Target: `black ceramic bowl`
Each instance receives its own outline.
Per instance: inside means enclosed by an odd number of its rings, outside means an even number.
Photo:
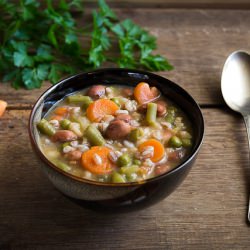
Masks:
[[[163,199],[176,189],[177,187],[184,179],[193,165],[202,142],[204,134],[204,120],[200,108],[191,96],[179,86],[167,79],[152,73],[137,70],[123,69],[102,69],[91,72],[79,74],[68,78],[61,81],[44,92],[35,105],[31,113],[29,123],[29,132],[31,143],[35,152],[38,157],[40,165],[50,180],[62,193],[85,206],[103,211],[125,211],[139,209],[153,204]],[[124,183],[114,184],[102,183],[81,178],[74,176],[59,169],[46,158],[41,151],[39,144],[37,142],[39,138],[36,126],[37,123],[55,103],[62,99],[66,95],[71,93],[96,84],[113,85],[123,85],[136,86],[140,81],[148,82],[151,86],[155,86],[160,90],[163,95],[172,100],[187,114],[192,124],[194,141],[190,156],[186,160],[171,171],[160,176],[137,183]]]

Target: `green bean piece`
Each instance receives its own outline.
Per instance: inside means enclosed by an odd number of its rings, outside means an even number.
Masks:
[[[134,159],[133,162],[134,165],[136,165],[140,166],[142,163],[140,160],[136,159]]]
[[[71,124],[70,120],[66,119],[64,119],[60,121],[60,125],[62,128],[67,130],[68,129],[70,124]]]
[[[101,146],[105,144],[106,142],[99,130],[93,125],[89,125],[85,131],[85,135],[89,142],[92,146]]]
[[[182,146],[185,147],[191,147],[192,146],[192,142],[191,139],[184,138],[186,139],[182,139]]]
[[[42,119],[37,125],[37,127],[40,131],[42,133],[49,136],[53,136],[54,135],[56,131],[54,127],[45,119]]]
[[[125,183],[125,178],[120,174],[116,172],[113,172],[112,175],[112,182],[115,183]]]
[[[57,160],[53,161],[53,162],[58,168],[62,169],[62,170],[67,172],[71,170],[71,167],[67,164],[61,161]]]
[[[182,142],[180,138],[176,136],[172,136],[170,140],[169,141],[169,145],[173,147],[177,148],[182,146]]]
[[[89,101],[87,98],[85,102],[83,102],[81,107],[83,111],[84,110],[85,111],[92,102],[93,102],[91,98],[89,96]]]
[[[68,129],[75,133],[78,137],[82,137],[83,136],[83,132],[81,131],[81,127],[79,123],[75,122],[71,122],[69,125],[69,128]]]
[[[74,95],[71,95],[67,97],[67,99],[68,103],[73,104],[90,104],[92,101],[91,97],[78,94]]]
[[[127,166],[131,165],[132,161],[132,160],[129,154],[125,153],[124,154],[120,156],[117,160],[117,165],[120,167]]]
[[[134,142],[138,141],[144,134],[143,130],[141,128],[138,128],[134,129],[130,132],[129,137],[130,140]]]
[[[148,103],[147,106],[146,120],[147,122],[150,126],[154,126],[156,124],[157,110],[157,104],[155,103]]]
[[[114,97],[114,98],[109,99],[114,102],[118,107],[121,107],[120,99],[118,97]]]
[[[123,174],[129,175],[133,173],[135,173],[139,170],[139,166],[137,165],[132,165],[130,166],[124,166],[120,168],[120,172]]]
[[[82,131],[83,131],[89,126],[90,122],[86,117],[78,116],[74,114],[73,113],[70,117],[73,122],[76,122],[80,124]]]

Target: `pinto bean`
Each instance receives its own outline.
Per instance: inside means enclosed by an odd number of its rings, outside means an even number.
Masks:
[[[158,165],[160,166],[156,166],[154,171],[156,175],[160,175],[170,171],[170,169],[171,169],[169,165]]]
[[[119,114],[116,116],[116,120],[121,120],[127,123],[131,123],[129,122],[133,119],[132,118],[130,115],[126,114]]]
[[[105,134],[107,138],[114,140],[121,139],[125,137],[129,134],[131,130],[131,126],[129,124],[122,120],[115,120],[111,122],[106,130],[106,132]]]
[[[87,95],[94,99],[94,100],[98,99],[105,94],[105,86],[101,85],[95,85],[91,87],[90,87],[87,93]]]
[[[133,96],[133,90],[130,88],[125,88],[122,90],[122,94],[126,97],[130,97]]]
[[[73,150],[75,151],[71,151],[67,153],[64,155],[68,160],[72,161],[76,161],[80,159],[82,154],[82,152],[78,150]]]
[[[160,94],[159,90],[155,87],[152,87],[150,88],[151,92],[155,98],[154,99],[158,98],[160,95]]]
[[[77,135],[71,131],[69,130],[59,130],[52,136],[51,140],[54,142],[58,142],[56,141],[63,142],[72,141],[77,139]]]
[[[147,108],[147,104],[143,104],[139,106],[137,110],[138,112],[143,114],[146,113]]]
[[[157,116],[161,117],[165,115],[167,110],[166,106],[167,108],[167,106],[166,102],[160,100],[160,101],[155,102],[157,103]]]
[[[178,161],[184,157],[185,155],[185,150],[181,149],[183,150],[178,150],[168,153],[168,160],[171,161]]]

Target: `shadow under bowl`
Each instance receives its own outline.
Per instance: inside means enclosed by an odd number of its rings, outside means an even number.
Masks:
[[[40,166],[55,187],[72,200],[85,207],[104,212],[104,211],[119,212],[138,210],[153,204],[165,198],[177,188],[187,175],[195,161],[198,152],[202,143],[204,132],[204,120],[200,108],[193,98],[181,87],[167,79],[152,73],[138,70],[122,69],[114,69],[102,69],[72,76],[61,81],[50,88],[42,94],[34,106],[31,113],[29,121],[29,133],[32,146],[36,156],[38,157]],[[149,179],[139,183],[120,183],[116,184],[104,183],[89,180],[74,176],[61,170],[48,160],[41,151],[39,144],[39,136],[36,125],[52,106],[67,95],[93,85],[99,84],[108,85],[125,85],[134,87],[141,81],[147,82],[152,86],[157,87],[165,97],[171,100],[179,106],[190,119],[192,128],[194,141],[190,154],[182,163],[168,173]]]

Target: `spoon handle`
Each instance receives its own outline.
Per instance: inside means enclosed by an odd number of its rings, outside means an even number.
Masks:
[[[244,115],[244,119],[247,131],[248,139],[249,147],[250,149],[250,115]],[[248,213],[248,220],[250,223],[250,196],[249,198]]]

